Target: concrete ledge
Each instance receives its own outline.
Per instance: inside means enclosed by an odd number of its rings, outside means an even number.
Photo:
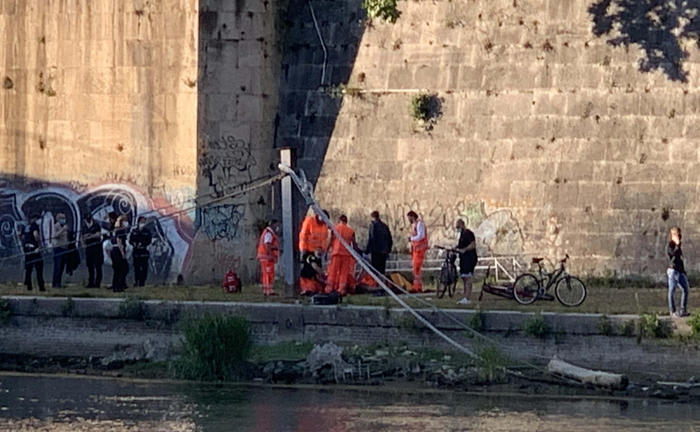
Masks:
[[[171,323],[186,317],[207,314],[232,314],[244,316],[253,323],[283,323],[286,328],[296,328],[308,325],[325,325],[367,327],[386,327],[407,326],[412,315],[402,308],[388,308],[372,306],[337,305],[329,306],[314,306],[306,304],[285,304],[259,303],[171,301],[146,300],[141,302],[144,309],[144,319],[165,321]],[[86,298],[37,297],[9,296],[4,298],[8,300],[13,315],[24,316],[97,318],[126,318],[121,311],[124,300],[109,298],[102,299]],[[475,314],[482,313],[484,332],[516,332],[521,330],[525,322],[536,315],[532,312],[504,311],[446,310],[440,312],[430,309],[417,309],[421,314],[438,328],[448,330],[463,330],[459,323],[469,324]],[[557,313],[543,312],[542,317],[552,333],[564,333],[574,335],[600,335],[599,323],[603,314]],[[608,317],[613,331],[617,331],[628,322],[639,317],[635,315],[613,315]]]

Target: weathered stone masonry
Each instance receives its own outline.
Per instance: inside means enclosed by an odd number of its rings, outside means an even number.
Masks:
[[[176,0],[111,2],[102,0],[0,1],[0,258],[19,253],[12,231],[32,208],[45,209],[44,227],[58,211],[67,212],[74,227],[86,211],[99,216],[114,208],[133,219],[140,214],[159,216],[154,282],[171,281],[180,273],[190,282],[218,281],[227,267],[235,267],[249,279],[257,273],[253,252],[257,222],[279,209],[270,188],[241,198],[195,208],[192,198],[220,198],[230,187],[273,173],[277,147],[295,147],[301,165],[317,183],[318,196],[333,213],[346,212],[362,243],[369,210],[380,209],[403,249],[407,232],[405,212],[413,208],[425,217],[434,244],[452,241],[453,219],[463,216],[479,238],[481,253],[559,256],[569,252],[576,270],[597,273],[611,272],[657,274],[665,267],[664,246],[669,225],[683,226],[686,252],[693,270],[700,265],[694,258],[700,210],[695,202],[700,177],[698,110],[700,106],[696,6],[684,5],[682,21],[664,20],[664,5],[640,15],[622,13],[609,30],[600,0],[399,1],[401,15],[395,24],[366,20],[359,0]],[[434,92],[442,99],[442,115],[432,131],[423,130],[407,114],[411,98],[419,92]],[[16,279],[21,259],[2,261],[2,279]],[[642,19],[624,44],[609,44],[629,27],[631,15]],[[647,40],[650,54],[639,48]]]

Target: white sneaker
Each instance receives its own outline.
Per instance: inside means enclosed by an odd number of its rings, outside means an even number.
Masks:
[[[462,305],[470,305],[471,303],[471,301],[466,298],[463,298],[457,302],[457,304]]]

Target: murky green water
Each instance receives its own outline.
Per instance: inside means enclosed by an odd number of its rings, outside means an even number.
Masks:
[[[151,382],[135,382],[108,379],[18,376],[0,376],[0,431],[218,431],[363,431],[564,431],[700,431],[700,405],[648,401],[553,400],[524,397],[484,397],[461,394],[431,394],[391,393],[364,391],[278,389]]]

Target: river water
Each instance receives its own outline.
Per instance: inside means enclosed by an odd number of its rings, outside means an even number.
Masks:
[[[552,399],[521,396],[477,396],[453,392],[428,393],[327,389],[303,389],[200,385],[169,382],[49,376],[1,375],[0,380],[0,430],[5,431],[240,431],[359,432],[390,431],[414,432],[440,431],[700,431],[700,406],[691,404],[636,400],[627,401]]]

